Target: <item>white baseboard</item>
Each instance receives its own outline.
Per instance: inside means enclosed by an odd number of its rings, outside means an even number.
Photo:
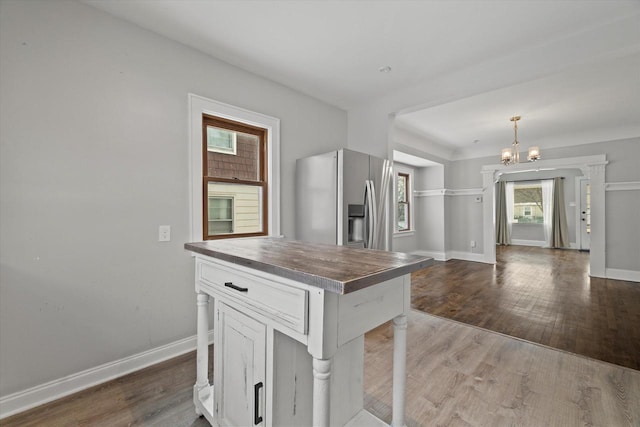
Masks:
[[[468,261],[486,263],[484,254],[480,253],[476,253],[457,251],[451,251],[447,253],[448,259],[455,259]]]
[[[438,261],[447,261],[452,259],[467,260],[465,261],[480,262],[485,263],[484,254],[458,251],[438,252],[419,250],[410,252],[413,254],[431,257]]]
[[[448,260],[444,252],[436,252],[428,251],[419,250],[415,251],[412,251],[411,254],[419,255],[424,256],[430,257],[437,261],[444,261]]]
[[[546,244],[545,243],[544,241],[531,240],[515,239],[511,239],[511,245],[525,246],[538,247],[542,247]]]
[[[0,398],[0,419],[2,419],[38,406],[58,399],[88,388],[114,379],[150,366],[186,353],[195,349],[197,341],[195,335],[184,339],[112,362],[92,368],[15,393]],[[213,331],[209,331],[209,342],[213,343]]]
[[[620,280],[627,281],[640,282],[640,271],[627,270],[619,269],[606,268],[605,274],[608,279]]]
[[[543,241],[532,240],[516,239],[512,239],[511,241],[511,245],[523,246],[538,247],[545,247],[545,242]],[[579,249],[576,242],[571,242],[569,246],[569,249]]]

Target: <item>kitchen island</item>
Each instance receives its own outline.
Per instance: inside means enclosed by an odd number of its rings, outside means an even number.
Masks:
[[[392,319],[394,326],[393,398],[392,426],[405,426],[404,418],[406,371],[406,334],[407,316],[410,306],[410,273],[432,264],[433,259],[405,254],[301,242],[277,238],[242,238],[184,244],[196,257],[195,289],[197,294],[197,379],[194,388],[194,402],[198,413],[204,415],[212,425],[231,426],[373,426],[386,424],[363,409],[363,379],[364,333]],[[214,362],[213,385],[208,375],[209,307],[211,298],[213,302]]]

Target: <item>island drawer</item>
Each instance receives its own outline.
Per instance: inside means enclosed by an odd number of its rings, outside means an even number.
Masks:
[[[205,260],[199,260],[197,264],[197,280],[204,286],[263,315],[302,334],[307,334],[308,290],[293,287],[264,277],[258,277],[249,273],[240,272],[236,265],[234,270],[224,265],[210,262]]]

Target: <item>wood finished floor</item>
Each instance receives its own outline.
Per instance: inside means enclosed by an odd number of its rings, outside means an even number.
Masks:
[[[455,426],[631,426],[640,427],[640,348],[640,286],[635,283],[588,278],[586,273],[588,254],[573,252],[512,247],[499,249],[497,266],[459,261],[441,263],[413,275],[413,309],[432,312],[435,316],[413,310],[409,317],[408,340],[407,420],[408,427]],[[209,426],[204,419],[195,415],[192,400],[192,387],[195,380],[195,353],[190,353],[85,391],[0,421],[0,426],[134,426],[191,427]],[[365,407],[381,419],[391,422],[391,400],[392,326],[385,324],[367,334],[365,341]],[[493,333],[484,328],[632,368],[625,368]]]
[[[428,313],[575,353],[627,367],[640,370],[640,283],[594,278],[588,276],[589,254],[585,252],[518,246],[498,246],[496,266],[457,260],[436,263],[433,267],[412,274],[412,308]]]
[[[407,392],[406,419],[408,427],[462,426],[570,427],[586,426],[595,427],[640,426],[640,372],[542,346],[413,310],[410,314],[407,335]],[[1,421],[0,425],[7,427],[51,426],[56,427],[87,426],[208,427],[206,419],[196,416],[192,400],[192,388],[195,381],[195,356],[193,352]],[[385,422],[391,421],[392,390],[393,325],[389,322],[368,333],[365,339],[364,407]]]

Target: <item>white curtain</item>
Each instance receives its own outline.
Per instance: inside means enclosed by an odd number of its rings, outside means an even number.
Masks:
[[[543,222],[545,241],[545,247],[551,247],[552,245],[551,238],[552,240],[552,225],[553,203],[553,180],[541,180],[542,196]]]
[[[509,236],[512,236],[512,228],[514,213],[514,182],[506,182],[505,190],[506,202],[507,225],[509,234]]]

